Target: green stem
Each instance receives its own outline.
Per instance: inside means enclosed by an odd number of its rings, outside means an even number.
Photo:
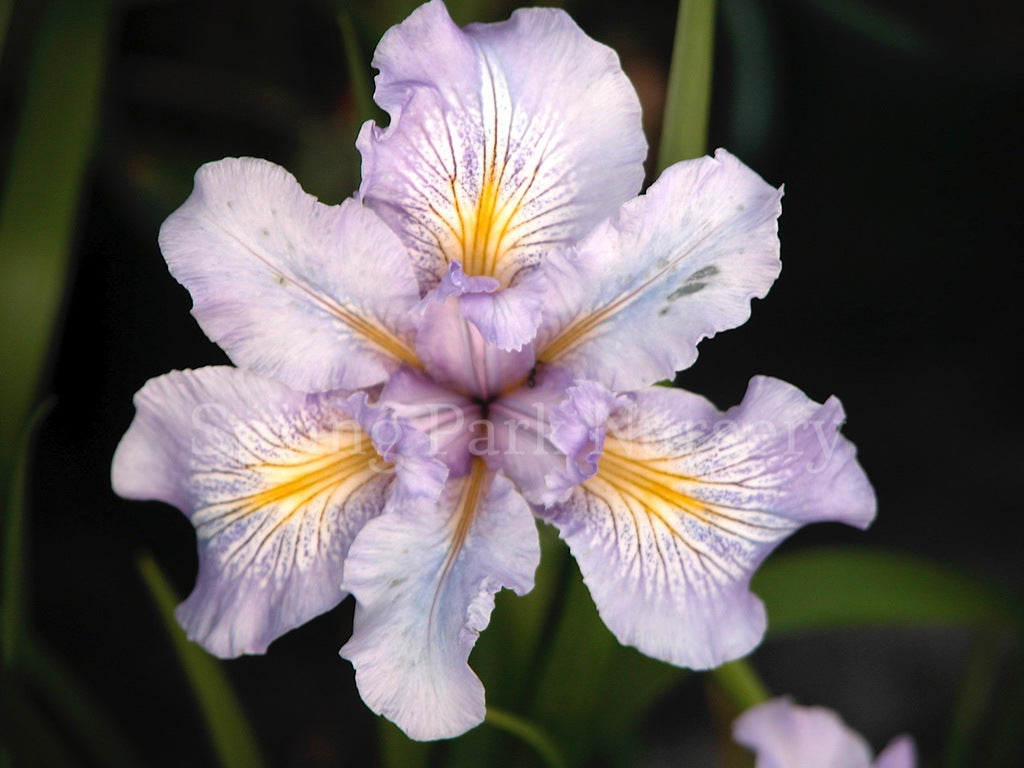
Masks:
[[[113,0],[53,0],[47,2],[31,53],[22,112],[13,122],[18,127],[11,148],[9,171],[0,206],[0,393],[0,463],[7,468],[16,439],[33,403],[63,299],[78,204],[99,118],[99,105]]]
[[[550,659],[556,635],[561,624],[568,595],[573,566],[573,561],[566,547],[561,546],[556,551],[558,562],[548,567],[557,567],[557,574],[551,600],[547,608],[534,650],[527,667],[527,684],[523,687],[520,704],[524,711],[533,711],[539,691],[539,682],[550,665]]]
[[[0,54],[2,54],[12,12],[14,3],[13,0],[0,0]]]
[[[702,156],[706,153],[712,75],[715,12],[716,0],[680,0],[657,165],[659,173],[673,163]]]
[[[999,677],[999,669],[1004,656],[1005,635],[986,632],[976,640],[968,659],[959,696],[955,705],[948,734],[943,765],[947,768],[958,768],[969,764],[972,746],[980,725],[984,723]]]
[[[39,637],[30,637],[25,641],[22,658],[25,676],[59,719],[79,740],[98,765],[115,766],[119,768],[139,768],[144,764],[118,726],[95,697],[58,654]]]
[[[560,750],[546,733],[534,724],[513,714],[488,706],[484,722],[494,727],[507,732],[519,738],[533,748],[549,768],[567,768],[568,764]]]
[[[14,667],[19,662],[25,635],[25,621],[28,599],[26,581],[27,564],[25,555],[28,550],[28,530],[26,525],[27,491],[27,479],[33,438],[39,425],[52,408],[54,402],[51,397],[39,405],[24,428],[10,477],[8,497],[3,517],[4,538],[0,548],[3,558],[0,624],[0,660],[5,668]]]
[[[143,554],[137,561],[138,568],[159,612],[183,670],[189,681],[203,717],[221,768],[261,768],[263,764],[252,730],[219,662],[200,647],[189,640],[175,619],[174,610],[179,599],[152,557]]]
[[[342,39],[356,111],[360,123],[375,117],[375,108],[372,100],[370,80],[351,15],[347,10],[342,9],[338,12],[337,17]]]
[[[746,659],[740,659],[723,665],[710,671],[710,675],[716,685],[732,702],[738,710],[742,711],[768,700],[772,696],[758,674]]]

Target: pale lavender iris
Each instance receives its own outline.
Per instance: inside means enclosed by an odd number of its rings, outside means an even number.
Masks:
[[[781,380],[755,378],[740,406],[723,413],[698,395],[652,385],[694,362],[699,340],[742,323],[778,275],[780,192],[726,152],[672,166],[639,198],[644,143],[637,98],[611,50],[591,40],[561,10],[525,8],[501,24],[455,27],[441,2],[433,0],[385,35],[376,53],[378,103],[392,115],[387,129],[368,123],[362,131],[363,181],[358,198],[330,207],[304,193],[290,173],[264,160],[228,159],[201,167],[192,196],[164,223],[159,240],[171,272],[192,293],[194,317],[239,367],[170,373],[147,384],[136,397],[137,416],[114,457],[113,486],[125,497],[159,499],[181,508],[196,526],[200,555],[198,586],[177,614],[190,636],[221,657],[262,652],[274,638],[354,594],[355,631],[341,653],[353,662],[363,700],[419,740],[455,736],[484,717],[484,690],[467,659],[501,588],[529,592],[539,557],[536,517],[555,525],[574,553],[603,619],[621,641],[674,664],[708,669],[755,648],[765,629],[764,606],[749,590],[750,576],[776,544],[805,523],[828,519],[866,527],[874,516],[875,497],[849,443],[837,433],[845,417],[836,399],[820,405]]]
[[[915,768],[917,763],[914,741],[908,736],[897,737],[874,759],[869,745],[861,735],[850,729],[834,711],[820,707],[797,706],[789,698],[778,698],[753,707],[738,718],[733,725],[734,740],[755,752],[757,768]]]

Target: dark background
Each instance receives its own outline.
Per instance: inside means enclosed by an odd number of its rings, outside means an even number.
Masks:
[[[802,531],[784,546],[867,544],[923,554],[1018,590],[1022,579],[1021,476],[1024,469],[1017,370],[1020,357],[1024,71],[1020,4],[1013,2],[878,2],[830,3],[825,0],[720,0],[710,144],[729,148],[774,184],[785,183],[782,277],[745,326],[702,344],[700,360],[678,380],[724,407],[738,403],[750,376],[763,372],[794,382],[818,400],[837,393],[850,415],[847,431],[879,493],[879,518],[867,534],[828,525]],[[134,566],[137,553],[151,551],[182,595],[190,589],[196,566],[193,531],[183,517],[163,505],[123,502],[109,490],[109,458],[132,417],[131,395],[148,379],[164,371],[226,361],[189,316],[190,298],[166,271],[155,240],[159,224],[187,195],[198,164],[230,155],[255,155],[283,164],[326,202],[338,202],[359,183],[353,105],[334,9],[324,2],[133,2],[122,6],[109,61],[99,145],[81,210],[76,267],[49,383],[59,400],[40,432],[31,485],[31,571],[36,628],[62,652],[155,766],[203,765],[213,761],[191,696]],[[941,742],[968,645],[957,633],[878,631],[770,643],[753,657],[773,690],[837,708],[877,746],[896,732],[914,731],[930,760]],[[375,744],[373,718],[355,693],[350,665],[335,655],[349,633],[351,602],[276,642],[268,655],[226,664],[273,766],[364,765]],[[645,103],[650,141],[655,148],[672,38],[675,2],[567,2],[584,30],[618,50]],[[646,750],[652,765],[709,765],[700,686],[683,684],[653,713]],[[20,58],[37,16],[21,2],[1,69],[5,137],[13,129]],[[352,4],[366,62],[382,29],[403,17],[410,4]],[[506,3],[492,3],[482,17],[505,18]]]

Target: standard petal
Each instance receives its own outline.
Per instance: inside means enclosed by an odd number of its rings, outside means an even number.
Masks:
[[[608,422],[596,473],[573,490],[567,501],[540,513],[558,527],[578,562],[602,618],[619,640],[661,660],[696,669],[713,667],[749,652],[760,641],[766,625],[763,604],[748,590],[751,576],[768,553],[793,531],[806,523],[830,520],[866,527],[875,515],[873,490],[855,459],[855,447],[837,433],[845,417],[837,399],[818,405],[793,386],[774,379],[760,377],[753,379],[741,405],[723,414],[703,398],[684,391],[655,387],[629,395],[630,405],[616,409]]]
[[[581,377],[598,381],[616,391],[636,389],[671,376],[695,362],[699,340],[744,323],[750,315],[750,299],[764,297],[780,270],[777,224],[783,195],[729,153],[719,149],[714,156],[671,165],[643,196],[625,204],[616,215],[598,226],[577,248],[550,255],[537,271],[549,289],[536,345],[538,359],[572,368]]]
[[[377,69],[375,99],[392,117],[386,129],[367,122],[356,143],[363,157],[361,196],[399,232],[413,256],[424,289],[433,287],[452,260],[460,262],[468,275],[497,277],[502,286],[509,286],[523,269],[538,262],[551,247],[574,242],[640,190],[646,146],[641,126],[639,101],[613,50],[588,38],[565,12],[554,9],[520,9],[506,22],[457,28],[441,0],[432,0],[383,36],[372,61]]]
[[[483,721],[485,711],[484,688],[467,661],[479,633],[488,625],[496,591],[504,587],[523,595],[531,589],[540,554],[536,528],[528,507],[507,478],[489,471],[479,459],[467,477],[449,480],[440,505],[390,505],[385,513],[366,525],[349,552],[343,584],[357,599],[353,638],[340,651],[355,666],[358,689],[369,708],[397,723],[412,739],[427,740],[458,736]]]
[[[235,363],[304,391],[355,388],[379,383],[402,362],[416,364],[410,344],[409,310],[419,301],[418,286],[401,242],[375,214],[351,199],[338,206],[325,206],[303,191],[291,173],[265,160],[230,158],[202,166],[196,174],[194,192],[163,224],[159,243],[171,272],[193,295],[193,315],[210,338],[221,345]]]
[[[908,736],[903,736],[895,739],[879,754],[873,768],[916,768],[917,762],[917,751],[913,739]]]
[[[262,652],[278,636],[336,605],[346,595],[340,588],[343,561],[354,536],[366,521],[380,513],[389,495],[404,499],[437,498],[446,473],[442,464],[426,456],[428,441],[383,408],[368,405],[364,394],[305,395],[237,368],[216,367],[173,373],[149,381],[136,396],[137,416],[118,447],[112,465],[114,491],[127,498],[161,500],[179,507],[196,527],[199,552],[199,573],[194,591],[176,612],[189,637],[220,657]]]
[[[754,751],[758,768],[871,768],[871,750],[866,741],[858,734],[847,726],[835,712],[821,707],[804,707],[796,705],[788,698],[778,698],[753,707],[742,714],[733,724],[733,737],[736,742]]]

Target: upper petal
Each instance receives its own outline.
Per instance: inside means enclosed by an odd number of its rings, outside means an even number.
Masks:
[[[235,363],[307,392],[375,385],[402,362],[416,363],[410,344],[409,311],[419,299],[417,283],[401,242],[374,213],[352,199],[337,206],[325,206],[306,193],[286,170],[266,161],[249,158],[231,158],[203,165],[195,175],[195,189],[187,201],[162,224],[159,243],[172,274],[192,293],[194,316],[210,338],[221,345]]]
[[[835,712],[821,707],[804,707],[796,705],[788,698],[778,698],[750,708],[734,722],[733,735],[736,742],[753,750],[757,757],[756,768],[860,768],[871,768],[871,749],[862,737],[847,726]]]
[[[240,369],[216,367],[172,373],[149,381],[136,396],[137,415],[117,449],[112,466],[113,489],[126,498],[161,500],[179,507],[196,527],[200,567],[195,589],[176,613],[189,636],[220,657],[263,652],[274,638],[338,604],[346,594],[340,589],[343,560],[358,529],[383,509],[386,498],[437,498],[446,472],[441,464],[427,456],[428,442],[383,408],[368,405],[364,394],[304,395]]]
[[[599,381],[617,392],[649,385],[693,364],[699,340],[747,321],[752,297],[764,297],[780,270],[777,224],[782,194],[723,149],[714,156],[671,165],[643,196],[625,204],[617,214],[597,227],[575,250],[551,255],[537,271],[550,288],[536,344],[538,359],[572,368],[582,377]]]
[[[479,458],[468,476],[449,480],[439,505],[389,505],[387,512],[366,525],[351,549],[345,568],[344,585],[357,599],[353,638],[340,651],[354,664],[360,694],[370,708],[394,721],[412,739],[425,740],[458,736],[483,721],[485,712],[484,689],[467,662],[478,635],[488,625],[496,591],[504,587],[523,595],[531,589],[540,554],[536,527],[527,505],[504,476],[490,472]]]
[[[554,9],[518,9],[507,22],[457,28],[441,0],[431,0],[383,36],[372,61],[377,69],[375,100],[392,116],[387,129],[367,122],[356,144],[363,156],[362,198],[398,231],[413,255],[424,289],[434,286],[450,261],[459,260],[468,275],[494,276],[507,287],[523,268],[536,263],[553,246],[574,242],[641,188],[646,150],[637,95],[622,71],[616,53],[586,36],[565,12]]]
[[[602,618],[619,640],[657,658],[692,668],[709,668],[745,654],[758,644],[766,627],[763,605],[749,590],[750,577],[769,552],[802,524],[832,519],[863,527],[871,521],[876,507],[873,490],[855,459],[855,447],[837,433],[845,416],[836,398],[821,406],[784,381],[758,377],[753,380],[741,405],[722,414],[704,399],[685,391],[656,387],[630,395],[630,405],[616,409],[607,423],[603,449],[595,474],[573,490],[568,500],[540,513],[558,527],[576,558]]]

